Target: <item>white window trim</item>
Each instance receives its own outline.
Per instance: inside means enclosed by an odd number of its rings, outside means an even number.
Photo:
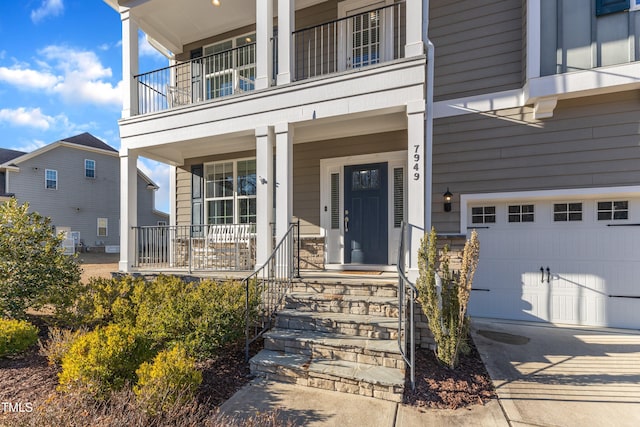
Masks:
[[[595,200],[614,197],[627,198],[637,198],[640,193],[640,186],[620,186],[618,187],[596,187],[573,189],[541,190],[513,192],[481,193],[471,194],[461,194],[459,225],[460,234],[465,236],[468,234],[467,229],[467,219],[468,209],[472,203],[496,203],[499,201],[515,202],[519,200],[533,202],[537,200],[544,200],[561,202],[570,198],[579,198],[585,200]]]
[[[109,233],[108,232],[108,218],[104,217],[101,217],[97,218],[97,226],[96,233],[97,237],[108,237]],[[105,234],[103,235],[100,234],[100,220],[104,220],[105,222],[105,227],[103,227],[105,230]]]
[[[237,166],[238,162],[250,160],[256,160],[256,175],[257,173],[257,161],[256,157],[246,157],[244,158],[230,159],[204,163],[203,166],[203,184],[204,224],[209,224],[209,201],[218,200],[233,200],[233,224],[240,224],[240,219],[238,209],[238,201],[244,199],[257,199],[257,191],[255,196],[238,196],[237,183],[238,171]],[[206,174],[207,166],[218,164],[223,164],[226,163],[233,163],[233,196],[219,197],[207,197],[206,188],[207,178]]]
[[[95,179],[96,177],[96,173],[97,165],[95,160],[91,159],[85,159],[84,162],[84,177],[88,179]],[[95,176],[91,177],[87,176],[87,170],[88,172],[89,168],[87,168],[87,162],[93,162],[93,175]]]
[[[580,223],[584,222],[585,216],[585,200],[579,199],[581,200],[559,200],[553,201],[552,206],[552,214],[551,223]],[[567,210],[559,212],[555,211],[555,204],[567,205]],[[555,220],[555,213],[561,213],[566,214],[567,218],[566,220]],[[570,219],[570,215],[573,213],[580,213],[580,220],[574,220]],[[571,210],[570,204],[580,204],[580,211]]]
[[[640,0],[631,0],[630,5],[630,9],[628,10],[632,11],[636,10],[640,10]]]
[[[604,223],[611,222],[609,223],[621,224],[631,221],[632,205],[631,201],[627,198],[610,198],[606,199],[598,199],[595,201],[594,212],[594,223]],[[597,204],[601,202],[614,203],[619,201],[627,201],[627,210],[626,208],[627,215],[627,219],[614,219],[613,216],[616,211],[613,206],[611,211],[612,215],[612,219],[599,219],[598,215],[600,211]]]
[[[58,188],[58,172],[57,170],[49,169],[45,169],[45,189],[50,190],[57,190]],[[49,172],[54,172],[55,174],[55,188],[49,188],[47,185],[47,181],[49,181],[49,178],[48,180],[47,176]]]
[[[538,221],[538,215],[536,211],[536,204],[532,202],[524,201],[518,201],[516,202],[512,202],[506,203],[504,208],[506,217],[505,219],[505,223],[510,226],[516,226],[534,224]],[[519,213],[513,214],[509,212],[509,206],[519,206],[521,209]],[[527,205],[533,205],[533,212],[529,212],[525,213],[522,212],[522,206]],[[522,216],[529,214],[533,215],[533,221],[522,221]],[[512,222],[508,219],[510,215],[517,215],[520,217],[520,221]]]

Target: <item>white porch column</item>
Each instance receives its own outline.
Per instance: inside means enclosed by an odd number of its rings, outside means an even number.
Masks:
[[[131,228],[137,226],[137,154],[123,147],[120,152],[120,255],[119,270],[123,272],[129,272],[136,255],[134,234]]]
[[[272,251],[273,194],[274,186],[273,155],[274,131],[273,127],[264,126],[256,129],[256,151],[257,193],[256,212],[257,216],[256,261],[256,269],[264,264]]]
[[[176,187],[177,171],[176,166],[170,164],[169,169],[170,176],[169,177],[169,226],[171,227],[169,233],[169,260],[170,266],[173,266],[175,262],[174,256],[175,250],[174,251],[175,239],[175,227],[177,224],[177,206]]]
[[[273,45],[271,39],[273,35],[273,1],[256,0],[256,61],[257,73],[255,83],[255,89],[263,89],[269,87],[271,83],[273,63]]]
[[[406,0],[406,34],[405,57],[409,57],[418,56],[424,54],[424,46],[422,38],[423,12],[423,0]]]
[[[295,0],[278,0],[278,66],[277,85],[289,83],[293,80],[292,71],[293,58],[292,39],[292,32],[295,28]]]
[[[133,77],[138,74],[138,26],[134,19],[130,16],[130,11],[126,8],[122,8],[121,12],[122,30],[122,50],[123,84],[123,105],[122,118],[129,118],[138,114],[138,100],[137,85]]]
[[[428,155],[425,142],[425,100],[417,100],[407,103],[408,128],[408,154],[407,219],[411,231],[408,237],[410,242],[409,253],[407,257],[408,265],[408,275],[410,280],[415,281],[418,275],[418,267],[417,256],[420,245],[420,241],[430,223],[430,215],[431,211],[430,198],[427,192],[431,191],[430,179],[431,171],[426,168],[431,166],[426,162]]]
[[[293,192],[293,151],[292,147],[293,133],[293,127],[288,123],[280,123],[275,126],[276,142],[276,243],[285,235],[292,218]]]

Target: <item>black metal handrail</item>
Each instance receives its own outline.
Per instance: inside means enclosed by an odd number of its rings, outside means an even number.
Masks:
[[[415,320],[414,316],[415,302],[418,296],[418,291],[414,283],[411,282],[404,271],[405,267],[406,242],[405,235],[410,228],[408,224],[403,221],[401,225],[401,233],[399,246],[397,263],[398,281],[398,328],[397,341],[402,356],[410,370],[410,381],[412,389],[415,389]],[[404,319],[407,315],[407,308],[405,307],[407,303],[409,304],[408,311],[408,319]]]
[[[293,278],[299,276],[299,264],[296,269],[295,258],[300,256],[294,252],[299,251],[299,244],[296,244],[296,235],[299,243],[299,222],[289,224],[288,230],[278,243],[271,254],[260,268],[243,279],[245,287],[246,305],[245,321],[246,325],[245,354],[247,361],[249,357],[249,346],[271,327],[271,323],[276,313],[282,306],[284,298],[290,287]],[[257,312],[251,312],[252,298],[259,298]]]

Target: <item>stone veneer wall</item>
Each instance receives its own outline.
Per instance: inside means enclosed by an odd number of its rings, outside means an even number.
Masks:
[[[300,268],[310,270],[324,270],[324,237],[300,237]]]

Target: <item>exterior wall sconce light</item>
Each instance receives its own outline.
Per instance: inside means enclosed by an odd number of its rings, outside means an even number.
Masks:
[[[220,6],[221,3],[220,0],[212,0],[212,4],[215,6]]]
[[[451,212],[452,208],[452,199],[453,195],[449,190],[447,187],[447,191],[443,194],[444,202],[444,211],[447,212]]]

